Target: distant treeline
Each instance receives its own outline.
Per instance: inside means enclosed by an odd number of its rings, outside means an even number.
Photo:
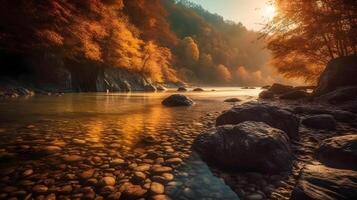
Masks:
[[[268,58],[268,52],[262,49],[264,45],[262,40],[257,40],[259,33],[248,30],[240,23],[226,21],[220,16],[209,12],[197,5],[185,0],[178,1],[172,0],[46,0],[39,1],[32,0],[0,0],[0,49],[1,71],[11,75],[39,70],[50,70],[56,67],[64,67],[70,70],[76,71],[80,70],[85,71],[105,67],[116,67],[139,73],[155,82],[175,82],[180,80],[199,83],[222,84],[249,84],[260,83],[267,80],[263,75],[262,69]],[[27,62],[20,62],[21,58]]]

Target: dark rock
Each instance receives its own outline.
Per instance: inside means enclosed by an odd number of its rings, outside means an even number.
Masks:
[[[264,122],[271,126],[282,130],[287,133],[290,138],[294,139],[298,138],[299,120],[295,115],[290,112],[268,104],[259,103],[255,103],[249,102],[233,108],[225,112],[219,116],[216,120],[216,126],[228,124],[237,124],[246,121],[251,121]]]
[[[350,170],[345,170],[330,168],[326,167],[322,165],[306,165],[300,174],[299,180],[293,191],[290,199],[295,200],[330,200],[334,199],[338,200],[342,200],[357,199],[357,172]]]
[[[190,106],[194,104],[193,100],[183,95],[177,94],[175,94],[168,97],[164,100],[163,100],[162,104],[166,106],[172,107],[175,106]]]
[[[317,115],[309,116],[302,120],[302,124],[303,124],[308,127],[318,129],[331,130],[335,130],[337,125],[336,121],[332,115],[326,114],[319,114],[321,115]]]
[[[156,89],[159,91],[165,91],[168,89],[166,88],[165,87],[161,85],[157,85]]]
[[[263,91],[259,94],[259,98],[262,99],[270,99],[274,98],[274,93],[273,93],[269,91]]]
[[[357,87],[343,87],[345,88],[340,88],[333,91],[320,96],[314,99],[317,101],[327,102],[331,104],[335,104],[336,105],[357,100]]]
[[[356,77],[357,71],[357,56],[353,55],[355,56],[350,56],[338,58],[333,60],[328,63],[324,71],[321,75],[319,80],[318,85],[314,93],[315,96],[319,96],[330,92],[342,87],[351,86],[357,86],[357,81]]]
[[[316,86],[298,86],[294,87],[294,89],[299,90],[304,90],[304,91],[308,90],[312,90],[316,89]]]
[[[295,100],[305,98],[309,96],[309,93],[305,92],[306,91],[297,90],[296,91],[292,91],[284,94],[279,97],[280,99]]]
[[[264,89],[268,89],[272,86],[268,85],[266,85],[260,88]]]
[[[324,164],[331,167],[338,168],[357,170],[357,134],[349,135],[333,137],[328,139],[324,140],[318,149],[316,155],[319,160]]]
[[[293,112],[297,114],[317,115],[321,114],[325,114],[332,115],[337,121],[344,122],[350,122],[356,119],[356,115],[355,114],[348,111],[340,110],[326,110],[328,109],[323,107],[307,106],[298,106],[294,108]]]
[[[151,92],[155,92],[157,90],[155,86],[152,84],[148,84],[144,86],[144,91]]]
[[[350,102],[339,106],[340,109],[342,110],[351,112],[357,114],[357,101],[352,101],[354,102]]]
[[[237,98],[228,98],[230,99],[225,99],[224,102],[240,102],[241,100]]]
[[[205,90],[201,88],[196,88],[192,90],[195,92],[203,92]]]
[[[293,91],[294,91],[294,87],[286,85],[275,83],[269,88],[268,92],[269,91],[275,94],[282,94],[287,93]]]
[[[237,125],[230,125],[220,126],[210,130],[198,136],[194,142],[193,148],[201,155],[203,159],[210,161],[222,167],[228,168],[271,173],[288,170],[290,169],[292,162],[292,154],[288,142],[288,138],[284,132],[278,129],[273,128],[262,122],[244,122]]]
[[[180,92],[184,92],[188,91],[187,88],[183,87],[179,87],[177,91]]]
[[[96,91],[100,92],[104,92],[108,89],[109,91],[118,92],[141,91],[148,91],[145,89],[152,89],[151,85],[153,84],[144,78],[140,74],[131,72],[127,70],[118,68],[110,67],[106,67],[99,71],[97,74],[96,81],[95,79],[96,85]]]

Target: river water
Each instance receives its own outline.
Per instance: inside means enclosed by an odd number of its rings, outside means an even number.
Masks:
[[[191,145],[196,135],[206,128],[214,126],[214,116],[231,107],[233,103],[223,103],[224,99],[237,97],[245,101],[255,100],[261,89],[226,88],[204,88],[206,92],[188,92],[184,93],[195,101],[195,106],[170,108],[161,105],[161,101],[166,97],[176,92],[171,90],[159,93],[89,93],[67,94],[60,96],[38,96],[0,101],[0,189],[0,199],[14,197],[21,198],[49,198],[55,196],[60,199],[92,199],[96,197],[110,199],[119,198],[121,193],[121,199],[134,199],[141,196],[150,199],[162,199],[166,198],[177,199],[238,199],[235,193],[218,177],[214,176],[209,168],[191,149]],[[115,184],[102,181],[107,177],[114,178]],[[160,183],[159,187],[153,187],[152,182]],[[164,186],[164,197],[160,186]]]

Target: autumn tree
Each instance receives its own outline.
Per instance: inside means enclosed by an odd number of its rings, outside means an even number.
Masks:
[[[264,28],[265,36],[268,40],[268,47],[272,52],[274,57],[272,63],[281,73],[288,77],[303,77],[309,81],[314,81],[321,72],[326,64],[332,59],[353,54],[357,55],[357,1],[351,0],[297,0],[293,1],[277,0],[273,1],[278,10],[278,15]]]

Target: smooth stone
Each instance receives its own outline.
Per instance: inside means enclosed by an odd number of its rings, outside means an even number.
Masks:
[[[252,194],[245,196],[245,199],[250,200],[260,200],[264,199],[264,196],[262,194],[256,193],[257,194]]]
[[[67,155],[63,157],[64,161],[69,162],[77,162],[83,160],[83,157],[82,157],[78,155]]]
[[[180,164],[184,161],[180,158],[171,158],[167,160],[166,159],[166,163],[171,164]]]
[[[133,179],[133,182],[138,183],[139,183],[145,180],[146,179],[146,175],[142,172],[138,171],[133,173],[135,174],[134,175],[132,179]]]
[[[163,185],[159,183],[155,182],[152,182],[150,188],[150,192],[154,194],[163,194],[165,191],[165,189]]]
[[[121,165],[125,164],[125,160],[118,158],[116,159],[115,159],[111,161],[111,165],[118,166],[116,165]]]
[[[41,193],[46,193],[48,191],[48,187],[44,185],[35,185],[32,189],[33,192],[36,193],[43,194]]]
[[[95,171],[94,169],[91,169],[87,170],[83,172],[78,176],[83,179],[88,179],[92,177]]]
[[[152,168],[152,172],[155,174],[160,174],[170,172],[172,171],[172,168],[171,167],[159,166],[153,166]]]
[[[99,182],[100,185],[103,186],[114,186],[116,182],[115,178],[107,176],[107,177],[102,178]]]
[[[143,172],[143,171],[147,171],[152,167],[149,165],[140,165],[136,167],[135,166],[134,171],[138,171]]]

